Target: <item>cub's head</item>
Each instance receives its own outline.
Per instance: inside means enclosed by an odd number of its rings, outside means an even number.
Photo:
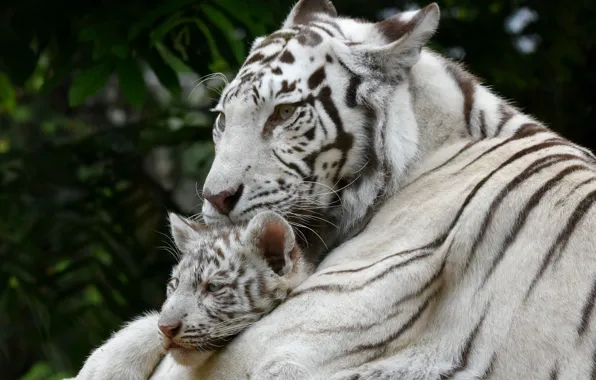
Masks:
[[[204,218],[207,223],[233,223],[248,220],[258,212],[266,209],[275,210],[289,219],[311,227],[324,220],[337,220],[347,225],[362,217],[377,198],[386,189],[388,178],[405,169],[416,153],[416,133],[409,130],[390,137],[398,159],[388,162],[383,126],[388,117],[388,91],[407,81],[408,71],[419,59],[421,49],[437,27],[439,11],[435,3],[419,11],[400,13],[389,19],[378,23],[339,17],[329,0],[300,0],[288,16],[281,29],[254,42],[248,57],[234,80],[225,88],[215,109],[218,114],[213,130],[216,152],[214,162],[204,185]]]
[[[160,313],[159,328],[164,336],[164,343],[171,351],[174,358],[184,363],[195,353],[215,350],[279,304],[296,285],[308,275],[306,266],[302,263],[292,229],[284,219],[273,212],[266,211],[256,215],[246,226],[210,228],[170,213],[171,232],[175,243],[181,254],[179,263],[173,268],[171,280],[167,286],[167,298]]]

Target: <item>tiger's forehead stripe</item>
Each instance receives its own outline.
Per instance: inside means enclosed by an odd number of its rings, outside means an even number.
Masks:
[[[256,46],[246,60],[236,77],[225,91],[222,97],[222,104],[229,102],[231,98],[237,97],[243,94],[250,97],[256,105],[259,100],[259,90],[262,86],[262,80],[270,73],[276,75],[283,75],[283,64],[291,64],[295,62],[295,57],[291,50],[290,42],[295,41],[300,46],[313,48],[322,43],[324,36],[334,38],[344,38],[337,23],[319,20],[272,33]]]

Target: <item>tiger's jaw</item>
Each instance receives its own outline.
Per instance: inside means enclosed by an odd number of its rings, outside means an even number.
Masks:
[[[206,224],[210,226],[217,226],[237,224],[240,220],[233,220],[229,215],[225,215],[217,211],[217,210],[209,201],[203,201],[202,212],[203,219]]]

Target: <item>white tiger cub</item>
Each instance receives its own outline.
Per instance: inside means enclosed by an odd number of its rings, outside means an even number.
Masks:
[[[178,368],[177,379],[191,378],[194,369],[199,366],[217,350],[223,347],[234,337],[279,305],[297,285],[313,272],[314,267],[305,261],[295,241],[294,233],[287,221],[274,212],[265,211],[256,215],[247,225],[209,227],[170,212],[169,218],[173,240],[180,254],[178,264],[173,267],[170,281],[167,286],[167,298],[159,314],[153,313],[148,314],[155,323],[136,343],[148,359],[143,373],[121,375],[123,379],[146,379],[155,366],[155,358],[167,354],[165,361],[176,363]],[[133,334],[139,330],[134,322],[113,336],[112,341],[117,341],[121,336]],[[96,375],[82,370],[77,379],[93,379]],[[165,370],[161,367],[150,379],[159,379]],[[125,357],[133,358],[134,351],[120,353]],[[100,350],[93,355],[101,355]]]
[[[216,109],[220,114],[214,127],[216,156],[204,187],[204,216],[207,223],[242,223],[266,208],[277,210],[288,219],[297,215],[311,232],[306,258],[321,259],[316,235],[334,248],[311,275],[279,307],[243,332],[196,370],[195,380],[308,380],[439,380],[596,379],[596,160],[591,153],[563,138],[495,95],[459,65],[423,47],[438,27],[440,12],[436,3],[417,11],[399,13],[377,24],[338,16],[329,0],[299,0],[280,30],[256,42],[238,76],[225,88]],[[137,364],[150,360],[146,352],[121,358],[113,354],[90,366],[103,369],[98,379],[123,379],[142,370]],[[108,352],[137,347],[134,333],[119,340]],[[134,322],[142,339],[144,318]],[[339,227],[325,228],[325,220]]]

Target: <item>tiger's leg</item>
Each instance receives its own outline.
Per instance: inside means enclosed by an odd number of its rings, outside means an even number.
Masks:
[[[333,380],[432,380],[446,379],[454,377],[464,379],[481,379],[493,369],[495,360],[494,351],[490,348],[502,341],[500,332],[508,329],[509,319],[495,321],[489,307],[490,303],[483,294],[467,294],[459,287],[446,285],[442,289],[442,294],[435,299],[427,321],[419,330],[419,335],[412,335],[405,340],[389,340],[384,337],[366,347],[378,347],[378,351],[373,351],[374,356],[381,359],[360,362],[362,364],[328,377]],[[403,320],[400,329],[407,329],[413,319]]]
[[[352,368],[362,363],[369,363],[371,355],[382,357],[388,352],[397,352],[406,345],[414,347],[424,333],[440,299],[444,269],[443,250],[423,249],[397,256],[382,262],[392,269],[390,277],[385,275],[387,268],[367,265],[360,269],[350,269],[350,273],[355,273],[346,288],[362,288],[360,284],[369,282],[371,278],[385,277],[386,281],[383,285],[391,284],[391,289],[400,290],[386,293],[386,299],[370,308],[369,297],[353,297],[353,291],[342,295],[334,295],[334,302],[350,309],[346,313],[345,332],[333,338],[333,344],[327,344],[324,337],[334,333],[337,314],[329,315],[329,326],[325,321],[319,326],[312,328],[312,333],[300,337],[300,341],[288,342],[287,347],[276,347],[270,360],[253,371],[250,380],[271,380],[275,379],[302,380],[328,380],[333,373],[333,368],[341,369]],[[390,377],[378,377],[378,379],[394,379],[393,370],[398,367],[410,368],[421,356],[415,350],[411,355],[395,357],[388,359],[385,366]],[[343,274],[343,270],[330,270],[321,272],[320,277],[326,280],[338,273]],[[357,371],[350,371],[347,376],[338,375],[337,379],[359,379]],[[421,360],[420,368],[428,369],[429,360]],[[378,368],[371,367],[373,375],[379,372]],[[431,352],[426,345],[421,352]],[[300,290],[308,295],[309,287]],[[367,370],[363,375],[368,376],[368,367],[362,367]],[[405,377],[415,379],[419,377]]]

